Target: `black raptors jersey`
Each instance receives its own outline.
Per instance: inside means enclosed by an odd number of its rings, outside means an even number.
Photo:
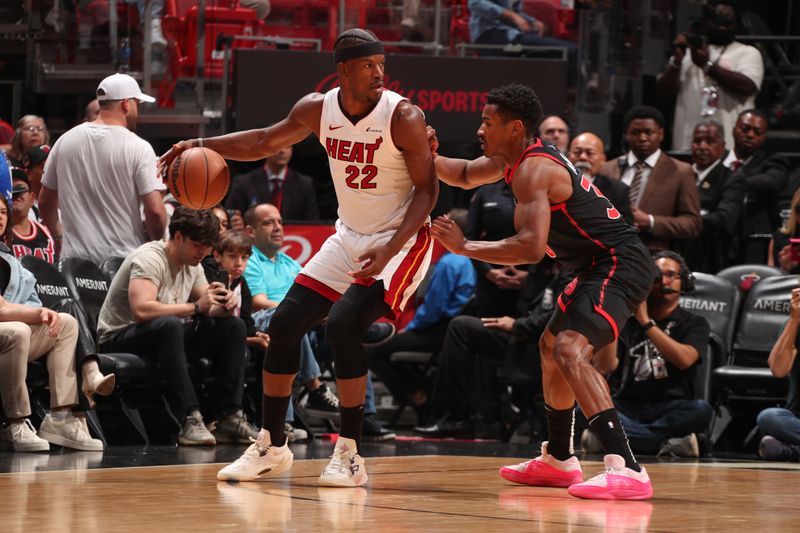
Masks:
[[[640,244],[636,230],[624,221],[619,212],[603,194],[584,176],[571,163],[557,148],[550,144],[544,144],[537,138],[523,153],[512,168],[505,170],[505,180],[511,185],[514,173],[523,160],[530,157],[546,157],[561,165],[569,172],[572,182],[572,195],[564,202],[550,206],[551,218],[548,240],[547,255],[556,259],[568,268],[582,270],[590,268],[594,257],[599,253],[613,253],[612,249],[622,244]]]

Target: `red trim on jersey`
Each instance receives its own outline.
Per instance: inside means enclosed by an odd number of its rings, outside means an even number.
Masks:
[[[506,168],[504,177],[507,184],[511,184],[513,177],[513,175],[517,168],[521,163],[525,159],[530,155],[530,150],[537,148],[543,147],[541,140],[535,137],[535,142],[524,149],[524,150],[518,159],[515,163],[511,168]]]
[[[619,333],[617,325],[613,319],[601,306],[595,305],[594,308],[596,312],[606,319],[611,326],[614,334],[614,340],[617,340]]]
[[[614,248],[609,249],[612,259],[612,267],[605,279],[601,287],[601,290],[599,304],[602,306],[604,299],[605,290],[612,277],[614,276],[617,266],[617,257]]]
[[[341,294],[319,281],[304,274],[300,273],[295,279],[295,283],[306,287],[316,292],[330,301],[335,302],[341,297]]]
[[[550,211],[552,212],[561,210],[566,208],[566,202],[563,202],[558,204],[552,205],[550,207]]]
[[[430,231],[430,226],[426,224],[422,226],[417,234],[415,242],[392,277],[387,290],[386,291],[384,300],[396,315],[399,310],[399,306],[402,301],[402,296],[405,291],[411,284],[431,244]]]
[[[591,237],[578,223],[569,213],[565,206],[560,210],[567,218],[578,231],[579,233],[602,249],[608,251],[609,249],[600,241]]]

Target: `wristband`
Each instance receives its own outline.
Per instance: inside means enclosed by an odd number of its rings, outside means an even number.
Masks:
[[[203,146],[203,139],[201,138],[197,138],[197,147],[202,148]]]
[[[193,302],[194,306],[194,315],[200,315],[201,313],[200,307],[198,302],[196,301]]]
[[[652,319],[651,319],[642,326],[645,332],[654,327],[658,324]]]

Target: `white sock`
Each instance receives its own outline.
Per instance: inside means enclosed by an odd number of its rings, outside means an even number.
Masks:
[[[54,420],[61,421],[66,420],[69,415],[71,415],[70,411],[66,410],[61,410],[57,411],[51,411],[50,415]]]

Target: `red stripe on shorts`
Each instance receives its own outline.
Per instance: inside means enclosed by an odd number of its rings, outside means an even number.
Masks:
[[[300,273],[295,279],[295,283],[306,287],[318,293],[333,302],[336,302],[341,296],[341,294],[319,281],[304,274]]]
[[[392,277],[388,288],[385,295],[385,302],[396,312],[402,299],[402,295],[411,284],[430,246],[430,226],[426,224],[420,228],[415,242]]]

